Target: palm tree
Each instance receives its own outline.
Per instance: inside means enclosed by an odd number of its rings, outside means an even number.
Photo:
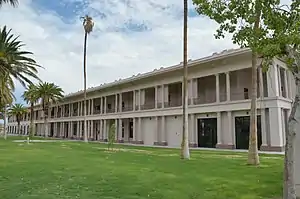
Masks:
[[[187,61],[187,34],[188,11],[188,4],[187,0],[184,0],[184,13],[183,42],[183,91],[183,131],[182,135],[181,152],[181,158],[184,159],[189,159],[190,157],[189,149],[188,132],[188,111],[187,113],[188,106],[187,83],[188,85],[187,78],[188,74]]]
[[[9,110],[9,115],[14,116],[16,117],[17,125],[17,133],[20,134],[20,124],[22,116],[27,113],[27,108],[25,107],[21,104],[14,104]]]
[[[7,105],[13,104],[12,103],[15,98],[13,94],[14,89],[14,84],[12,80],[9,76],[8,74],[0,74],[0,106],[2,110],[0,111],[3,113],[4,127],[4,139],[6,139],[7,135],[6,127],[7,109]]]
[[[30,84],[27,89],[23,94],[22,96],[25,101],[29,104],[30,104],[30,131],[29,136],[31,139],[34,135],[34,104],[38,102],[37,89],[36,85],[32,84]]]
[[[35,61],[35,60],[27,56],[34,54],[27,51],[23,51],[19,50],[25,45],[20,41],[11,33],[11,29],[8,31],[5,25],[0,31],[0,75],[6,74],[10,75],[7,77],[9,82],[13,82],[12,78],[14,78],[20,82],[24,87],[28,84],[32,83],[31,78],[40,80],[37,75],[38,71],[37,68],[40,67]]]
[[[36,93],[36,99],[40,99],[41,101],[43,111],[44,115],[44,130],[45,136],[48,136],[48,113],[49,107],[51,103],[55,103],[63,98],[63,89],[53,83],[43,82],[38,84],[35,92],[33,93]]]
[[[18,0],[0,0],[0,7],[5,3],[7,3],[13,6],[14,7],[16,7],[18,4]]]
[[[83,62],[84,66],[84,109],[83,113],[84,119],[84,142],[88,142],[87,136],[87,132],[86,115],[86,108],[87,110],[86,103],[86,86],[87,82],[86,68],[86,62],[87,44],[87,38],[88,34],[92,32],[93,31],[94,23],[91,17],[87,15],[84,17],[82,17],[83,21],[83,25],[85,33],[84,38],[84,58]]]

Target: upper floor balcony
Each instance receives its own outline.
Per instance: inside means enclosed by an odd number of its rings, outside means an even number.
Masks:
[[[140,88],[135,90],[118,93],[87,100],[87,115],[94,115],[113,114],[125,112],[150,110],[171,108],[174,107],[181,107],[183,103],[183,97],[182,81],[167,84],[155,85],[145,88]],[[251,92],[252,88],[251,83],[251,68],[246,68],[227,72],[223,72],[216,74],[209,75],[201,77],[196,77],[188,80],[188,105],[193,106],[209,104],[216,103],[214,104],[236,101],[247,100],[251,98]],[[269,73],[258,73],[257,96],[259,99],[261,91],[264,97],[278,96],[291,98],[291,93],[288,87],[288,82],[289,82],[286,69],[282,68],[271,68]],[[83,115],[83,101],[82,101],[56,106],[51,110],[51,117],[57,118],[64,117],[74,117]],[[40,117],[41,112],[39,109],[39,113],[34,115],[36,118]],[[278,83],[274,82],[274,77],[277,77]],[[261,85],[260,83],[261,79],[263,80]],[[260,88],[262,85],[262,91]]]

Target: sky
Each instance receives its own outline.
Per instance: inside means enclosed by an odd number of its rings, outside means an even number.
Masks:
[[[87,84],[89,88],[105,83],[111,82],[117,79],[129,77],[135,74],[150,71],[156,68],[165,67],[180,63],[183,59],[182,46],[183,9],[182,0],[64,0],[21,0],[17,9],[5,4],[0,10],[0,24],[6,24],[27,45],[23,48],[34,53],[33,58],[45,68],[38,71],[42,81],[52,82],[62,87],[66,94],[83,89],[83,45],[84,33],[80,17],[87,14],[93,17],[95,24],[94,31],[88,36],[87,65]],[[197,14],[190,0],[189,6],[188,39],[188,59],[197,59],[225,49],[236,48],[229,37],[218,41],[213,37],[218,24],[205,17]],[[24,90],[18,83],[15,93],[18,102],[24,103],[20,97]]]

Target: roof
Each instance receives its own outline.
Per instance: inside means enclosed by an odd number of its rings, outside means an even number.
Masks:
[[[152,71],[141,74],[140,73],[131,77],[123,79],[115,80],[114,82],[106,83],[100,85],[96,87],[92,87],[87,89],[87,93],[100,90],[119,85],[126,83],[132,82],[134,81],[143,79],[157,75],[177,70],[183,67],[182,61],[181,63],[179,63],[179,64],[167,67],[162,67],[158,69],[155,69]],[[227,57],[234,56],[252,51],[248,48],[240,48],[238,49],[232,49],[224,50],[218,53],[212,53],[212,55],[204,57],[199,59],[193,60],[189,60],[188,63],[188,67],[194,65],[204,63]],[[74,93],[72,93],[65,95],[65,98],[74,97],[83,94],[83,90],[81,90]]]

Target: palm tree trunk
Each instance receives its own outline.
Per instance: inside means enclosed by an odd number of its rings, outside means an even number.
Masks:
[[[34,115],[33,117],[34,113],[34,105],[35,104],[31,103],[30,112],[30,131],[29,138],[32,139],[34,135]]]
[[[87,126],[86,119],[86,84],[87,80],[86,73],[86,56],[87,46],[86,48],[87,44],[87,33],[85,30],[84,43],[84,64],[83,62],[84,66],[84,108],[83,112],[84,122],[84,142],[88,142],[87,135],[87,128],[86,124]]]
[[[17,121],[17,134],[20,135],[20,121]]]
[[[248,157],[248,164],[251,165],[258,165],[260,164],[258,152],[257,129],[257,103],[256,105],[257,99],[257,59],[258,57],[256,52],[252,52],[252,86],[251,101],[250,122],[249,144]],[[254,25],[254,35],[258,31],[260,24],[261,9],[260,8],[260,1],[258,0],[256,2],[256,19]]]
[[[44,136],[47,137],[48,137],[48,109],[44,109]]]
[[[188,85],[187,78],[188,74],[187,61],[187,27],[188,17],[187,19],[188,11],[188,5],[187,0],[184,0],[184,13],[183,42],[183,90],[183,130],[182,134],[181,153],[181,158],[184,159],[190,159],[189,147],[188,132],[188,111],[187,113],[188,106],[187,83]]]
[[[6,141],[7,137],[7,126],[6,122],[7,114],[7,109],[5,104],[4,107],[4,138]]]

